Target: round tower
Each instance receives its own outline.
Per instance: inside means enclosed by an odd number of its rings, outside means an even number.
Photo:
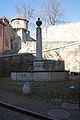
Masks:
[[[28,30],[28,23],[29,21],[25,18],[19,15],[16,16],[16,17],[11,20],[12,24],[12,27],[15,29],[24,29]]]
[[[12,25],[13,29],[15,29],[18,35],[19,37],[20,35],[21,41],[26,41],[27,39],[28,33],[29,35],[28,27],[28,23],[29,21],[25,18],[19,15],[16,16],[16,17],[11,20]]]

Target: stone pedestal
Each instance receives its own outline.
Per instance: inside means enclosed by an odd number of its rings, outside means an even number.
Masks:
[[[34,67],[34,71],[44,71],[44,67],[42,66],[44,66],[44,62],[42,61],[36,61],[33,63]]]

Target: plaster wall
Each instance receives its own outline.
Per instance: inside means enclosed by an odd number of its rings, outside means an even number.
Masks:
[[[28,24],[26,20],[22,19],[20,20],[14,19],[12,22],[12,26],[13,28],[17,28],[28,29]]]

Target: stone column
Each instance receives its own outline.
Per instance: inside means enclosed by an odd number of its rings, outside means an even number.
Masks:
[[[43,65],[44,63],[42,57],[42,30],[40,26],[42,25],[42,20],[41,22],[39,17],[38,20],[36,23],[36,24],[38,27],[36,29],[36,58],[34,62],[34,71],[43,71],[44,70]]]
[[[38,20],[36,23],[36,24],[38,27],[36,29],[36,60],[42,60],[42,31],[40,26],[42,25],[42,20],[41,22],[39,17]]]

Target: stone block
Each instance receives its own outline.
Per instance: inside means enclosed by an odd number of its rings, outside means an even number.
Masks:
[[[22,93],[25,94],[29,94],[30,92],[30,83],[29,82],[25,82],[25,84],[23,86]]]
[[[11,78],[12,80],[25,81],[30,81],[32,78],[32,74],[28,72],[11,72]]]
[[[33,72],[33,80],[36,81],[48,81],[50,76],[49,77],[49,73],[47,72],[43,72],[37,71],[39,72]]]
[[[28,81],[32,80],[37,81],[61,81],[68,80],[68,72],[66,71],[34,71],[32,72],[12,72],[11,75],[11,79],[13,80],[24,81]]]
[[[16,80],[17,79],[16,75],[18,74],[15,72],[11,72],[11,78],[12,80]]]

